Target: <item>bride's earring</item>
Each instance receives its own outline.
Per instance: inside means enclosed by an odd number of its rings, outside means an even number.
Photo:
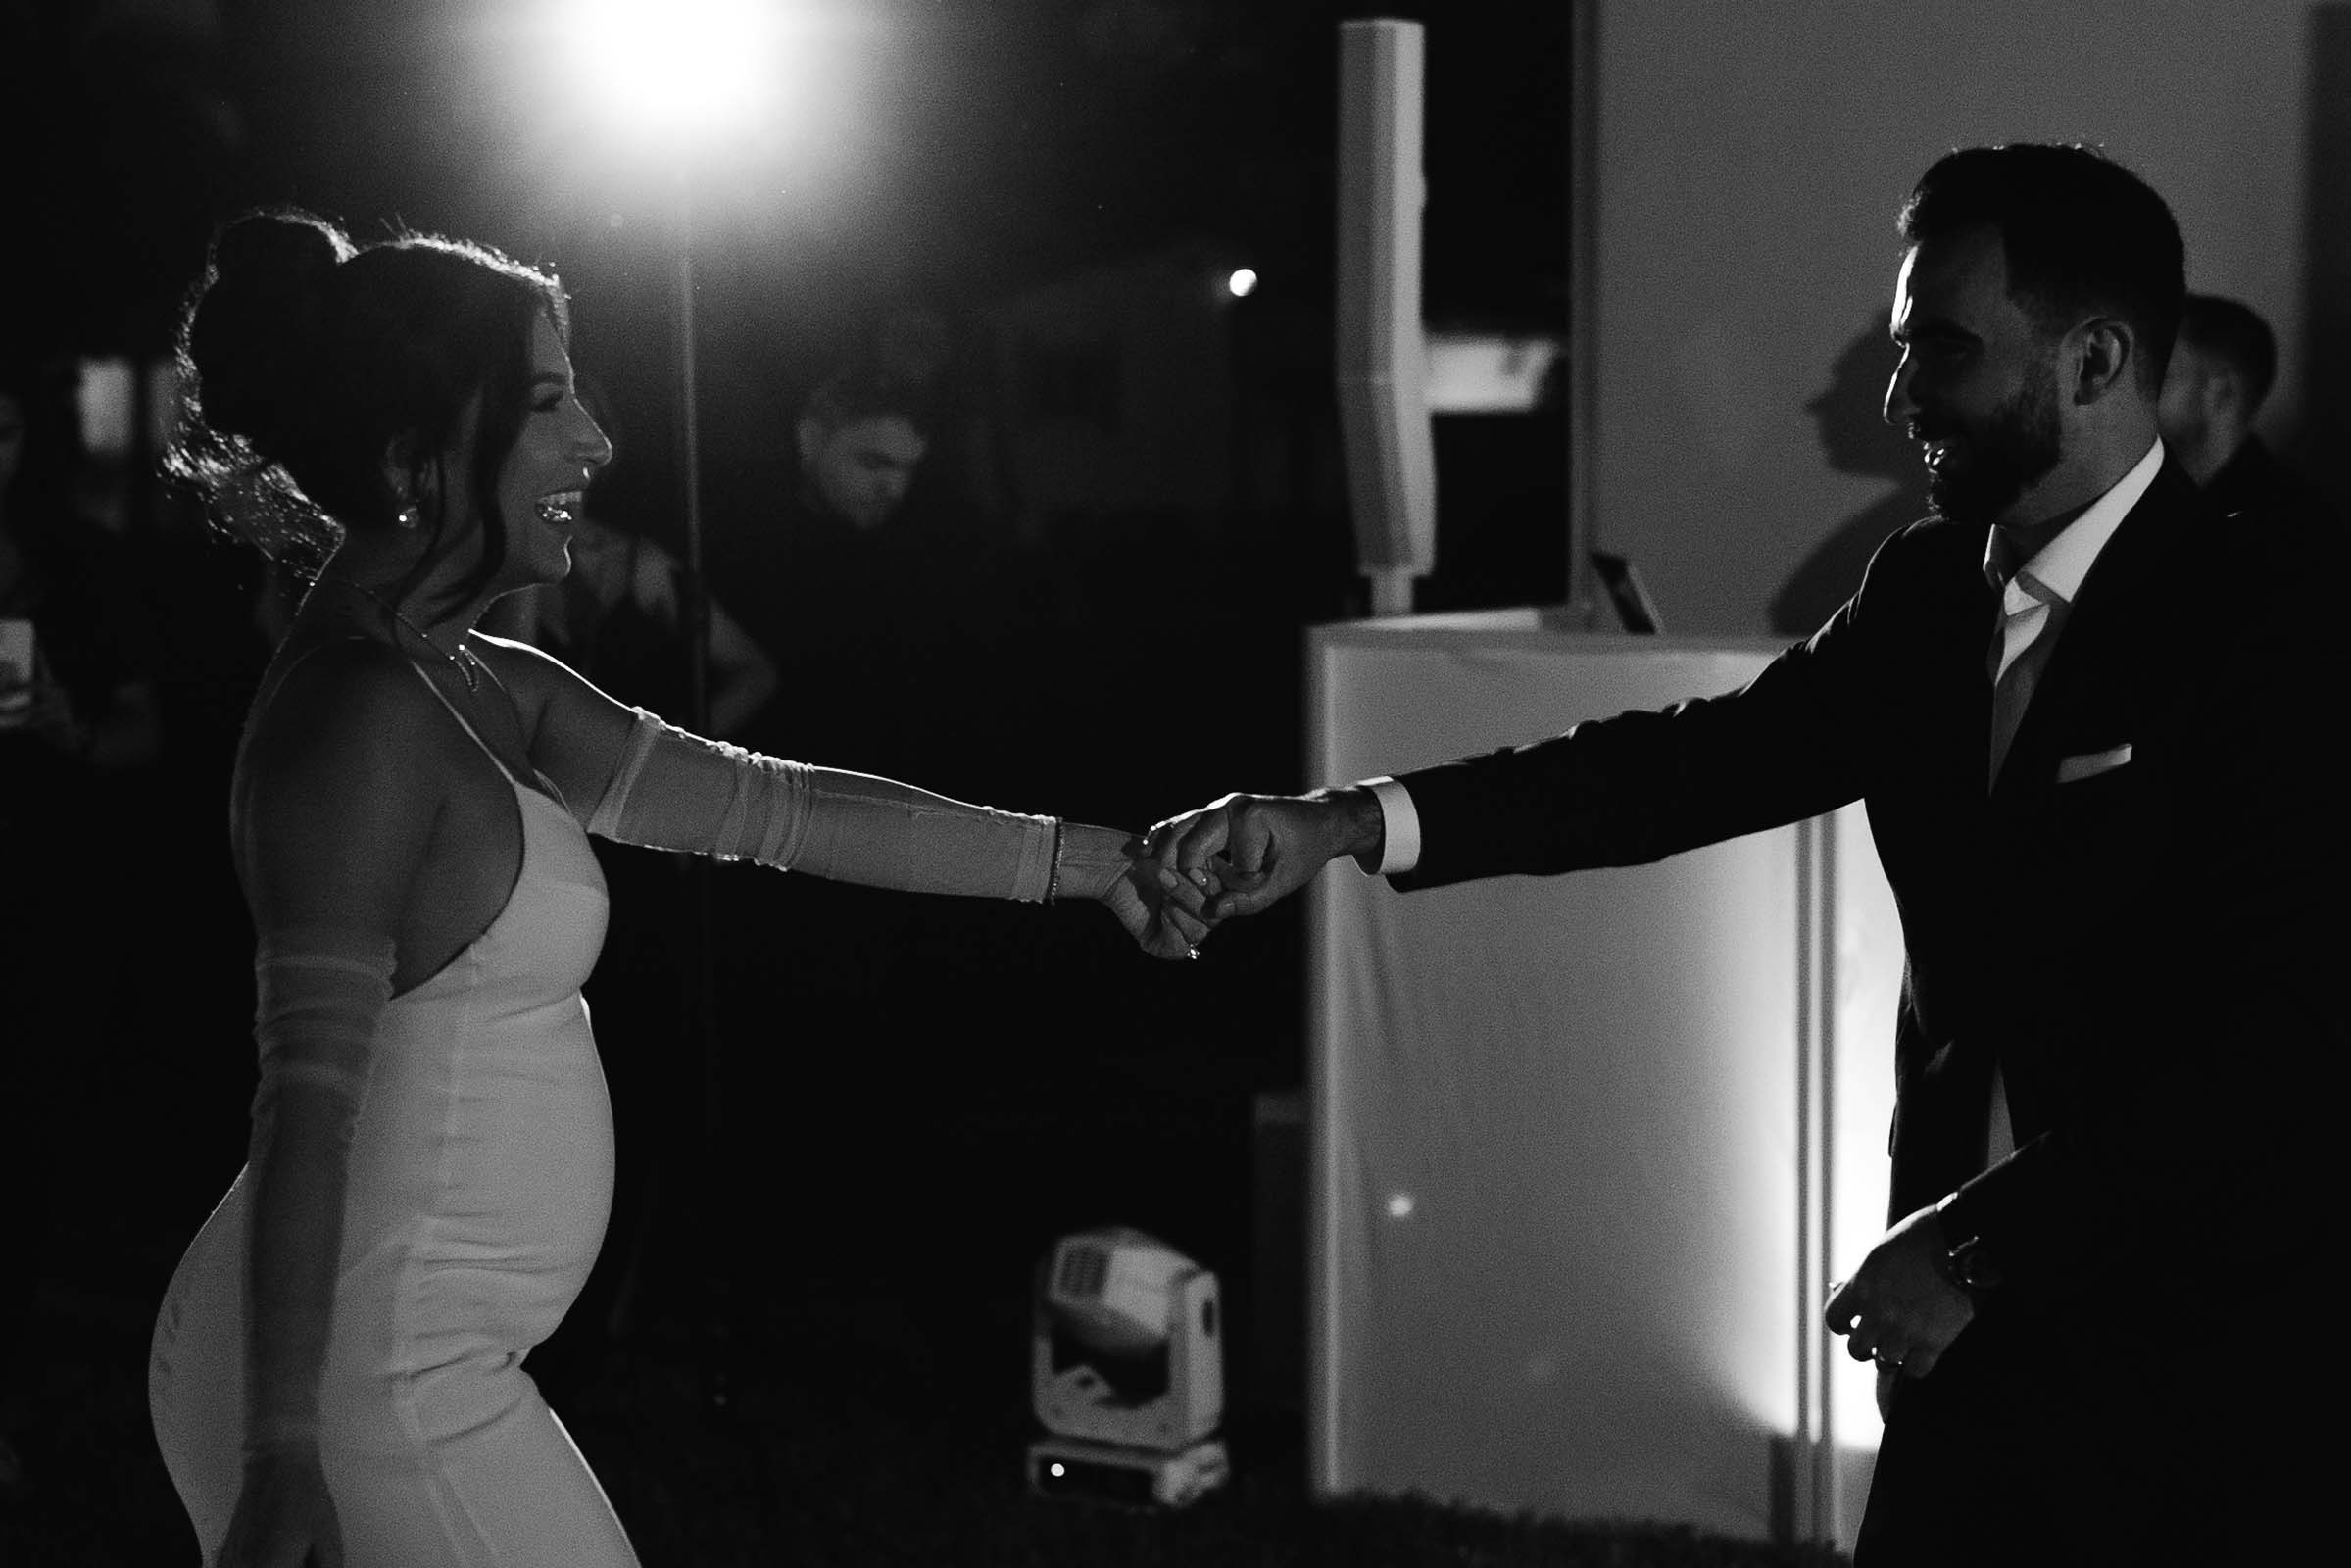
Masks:
[[[419,526],[421,518],[420,507],[411,503],[402,507],[395,514],[395,522],[404,529],[414,529]]]

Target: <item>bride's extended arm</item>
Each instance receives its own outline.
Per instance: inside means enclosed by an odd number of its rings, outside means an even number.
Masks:
[[[1077,897],[1102,902],[1150,952],[1180,957],[1205,930],[1175,915],[1196,916],[1202,897],[1194,887],[1141,859],[1141,841],[1118,830],[975,806],[889,779],[779,760],[688,734],[638,709],[618,762],[587,823],[591,832],[621,842],[740,858],[840,880],[899,890],[1035,901]]]
[[[619,842],[738,859],[888,889],[1037,901],[1074,897],[1098,900],[1154,956],[1181,957],[1204,935],[1203,893],[1141,857],[1141,839],[1113,829],[988,808],[889,779],[777,759],[687,733],[651,712],[616,703],[557,661],[527,646],[486,637],[494,669],[513,686],[529,732],[532,761],[555,782],[590,833]]]
[[[896,890],[1041,901],[1059,891],[1053,884],[1054,819],[968,805],[895,781],[768,757],[696,737],[638,709],[609,785],[586,820],[590,832],[621,842],[716,856]]]

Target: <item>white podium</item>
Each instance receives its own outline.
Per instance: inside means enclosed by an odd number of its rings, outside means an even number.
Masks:
[[[1319,878],[1309,918],[1308,1469],[1318,1493],[1424,1494],[1444,1501],[1576,1519],[1658,1519],[1742,1536],[1851,1542],[1878,1432],[1868,1376],[1819,1325],[1824,1287],[1882,1232],[1900,931],[1859,808],[1640,868],[1487,881],[1402,896],[1344,865]],[[1581,719],[1737,688],[1778,651],[1776,643],[1596,636],[1548,628],[1534,610],[1348,623],[1309,634],[1310,771],[1323,783],[1379,775],[1553,733]]]

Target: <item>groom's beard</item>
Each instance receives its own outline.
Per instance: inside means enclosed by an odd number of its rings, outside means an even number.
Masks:
[[[2049,472],[2060,459],[2062,438],[2052,367],[2039,367],[2017,392],[1979,426],[1943,432],[1921,426],[1928,439],[1949,439],[1955,443],[1939,468],[1930,468],[1927,496],[1933,511],[1947,519],[1965,523],[1988,522],[2005,513],[2029,486]]]

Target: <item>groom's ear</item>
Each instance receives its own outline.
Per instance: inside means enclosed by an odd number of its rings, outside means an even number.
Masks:
[[[2097,403],[2120,387],[2127,388],[2136,375],[2139,346],[2137,334],[2128,321],[2112,317],[2094,317],[2077,326],[2069,335],[2068,350],[2073,372],[2069,394],[2072,401],[2084,406]]]

